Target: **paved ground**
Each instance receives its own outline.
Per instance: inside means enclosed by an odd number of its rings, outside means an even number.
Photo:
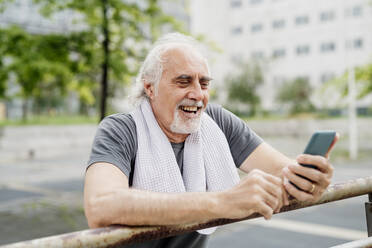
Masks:
[[[77,154],[53,159],[0,163],[0,244],[2,244],[79,230],[87,228],[82,207],[82,193],[86,154]],[[361,238],[366,237],[366,228],[364,208],[364,202],[368,199],[364,196],[347,200],[277,215],[271,221],[253,220],[225,226],[220,228],[211,238],[210,247],[327,247]],[[340,163],[334,164],[336,168],[334,182],[340,182],[350,179],[372,175],[372,165],[369,158],[353,163]]]

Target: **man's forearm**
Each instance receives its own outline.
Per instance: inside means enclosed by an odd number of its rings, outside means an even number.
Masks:
[[[279,177],[283,176],[282,172],[283,168],[288,166],[288,165],[296,163],[295,160],[289,158],[272,147],[268,143],[263,143],[257,147],[246,159],[240,167],[240,169],[247,173],[254,169],[259,169],[265,172],[273,175]]]
[[[90,226],[95,227],[105,226],[113,224],[138,225],[168,225],[188,223],[204,221],[220,217],[221,210],[218,206],[219,193],[209,192],[193,193],[189,192],[183,193],[161,193],[137,190],[135,189],[117,189],[117,190],[92,198],[86,201],[88,211],[87,214],[91,216],[91,221]]]
[[[262,214],[266,219],[270,218],[274,210],[280,207],[280,199],[282,195],[281,186],[281,180],[278,178],[258,170],[251,171],[246,177],[242,178],[240,182],[232,188],[221,192],[195,192],[173,193],[162,193],[139,190],[128,187],[127,178],[115,166],[108,164],[95,164],[90,167],[86,174],[84,192],[84,202],[85,212],[89,226],[93,228],[106,226],[114,224],[133,225],[172,225],[198,222],[202,222],[218,218],[228,218],[233,219],[246,217],[255,212]]]

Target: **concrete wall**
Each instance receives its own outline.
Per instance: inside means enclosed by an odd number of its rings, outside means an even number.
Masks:
[[[12,160],[37,159],[62,157],[79,155],[88,158],[97,125],[72,125],[70,126],[40,126],[18,127],[7,127],[0,129],[0,163]],[[346,119],[333,119],[331,120],[291,120],[269,121],[248,121],[249,126],[268,142],[281,151],[289,155],[294,155],[302,152],[312,133],[316,130],[334,129],[341,134],[341,139],[336,148],[347,150],[348,144],[348,124]],[[372,118],[364,118],[358,120],[358,131],[360,149],[372,151]]]
[[[11,160],[26,159],[37,159],[58,157],[63,156],[84,154],[84,156],[88,156],[95,133],[96,129],[96,125],[72,125],[70,126],[38,126],[16,127],[4,127],[0,133],[0,163]]]
[[[269,121],[248,121],[248,125],[269,143],[279,150],[288,155],[294,156],[303,152],[304,149],[313,132],[317,130],[336,130],[340,135],[340,139],[335,148],[344,151],[348,151],[349,142],[348,131],[348,124],[347,119],[312,120],[284,120],[267,122]],[[372,118],[361,118],[357,120],[358,134],[358,141],[359,149],[365,152],[369,150],[372,154]]]

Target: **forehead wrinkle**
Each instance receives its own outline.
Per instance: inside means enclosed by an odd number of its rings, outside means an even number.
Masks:
[[[183,45],[179,44],[166,50],[162,56],[163,64],[163,72],[167,72],[173,70],[177,75],[186,74],[190,75],[195,74],[195,72],[207,75],[209,76],[205,59],[201,55],[198,51],[187,45],[181,44]]]

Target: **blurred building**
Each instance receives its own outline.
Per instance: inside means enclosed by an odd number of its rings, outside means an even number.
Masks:
[[[0,14],[0,26],[18,25],[22,27],[26,30],[31,33],[37,33],[41,34],[48,33],[61,33],[69,31],[76,27],[76,25],[72,23],[74,17],[74,14],[68,11],[62,11],[54,15],[50,18],[46,18],[42,16],[39,12],[39,6],[32,1],[34,0],[16,0],[12,3],[7,5],[6,10]]]
[[[261,100],[265,109],[275,109],[276,104],[274,100],[276,91],[284,81],[300,77],[307,78],[313,87],[320,87],[323,83],[335,77],[343,74],[347,68],[372,62],[372,5],[370,0],[272,0],[190,0],[190,29],[193,34],[203,34],[210,40],[214,41],[218,47],[222,48],[223,52],[215,55],[212,59],[211,68],[213,76],[221,86],[227,73],[236,71],[236,61],[260,61],[263,67],[265,83],[261,90]],[[358,103],[366,105],[372,101]],[[326,104],[332,106],[331,101]]]

